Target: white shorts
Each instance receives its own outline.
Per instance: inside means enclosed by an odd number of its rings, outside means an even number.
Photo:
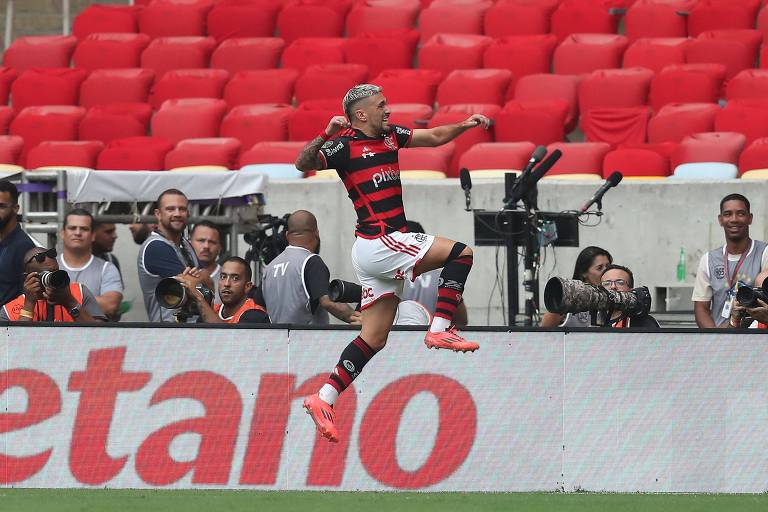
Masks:
[[[389,295],[402,296],[404,278],[415,280],[414,268],[429,250],[434,241],[435,236],[422,233],[409,233],[395,232],[375,239],[356,238],[352,251],[352,262],[362,288],[362,296],[361,309],[365,309],[379,299]]]

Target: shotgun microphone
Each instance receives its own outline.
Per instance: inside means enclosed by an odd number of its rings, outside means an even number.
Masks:
[[[600,211],[602,208],[602,199],[606,192],[620,183],[624,176],[619,171],[615,171],[608,177],[604,183],[590,199],[583,205],[579,211],[582,213],[586,212],[593,204],[597,204]]]
[[[465,207],[465,211],[470,211],[471,199],[471,190],[472,186],[470,173],[467,168],[462,168],[459,175],[461,187],[464,191],[466,204]]]

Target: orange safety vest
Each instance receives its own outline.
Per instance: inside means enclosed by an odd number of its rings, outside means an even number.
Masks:
[[[761,329],[765,329],[768,328],[768,326],[766,324],[759,322],[758,323],[757,328]]]
[[[243,305],[235,314],[228,318],[225,318],[222,316],[223,306],[222,304],[217,304],[214,306],[214,310],[225,323],[230,323],[234,324],[239,323],[241,316],[245,313],[250,310],[258,310],[264,312],[266,315],[267,311],[263,307],[257,304],[250,298],[248,298]]]
[[[4,305],[3,308],[10,321],[20,321],[20,311],[23,309],[25,301],[25,294],[21,295]],[[54,322],[75,322],[76,320],[70,315],[69,310],[59,305],[54,305]],[[47,300],[38,300],[32,312],[33,316],[32,321],[42,321],[46,318],[47,310]],[[77,302],[82,306],[83,298],[82,285],[78,283],[70,283],[70,291]]]

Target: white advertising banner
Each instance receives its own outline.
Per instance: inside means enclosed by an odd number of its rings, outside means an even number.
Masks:
[[[386,348],[374,357],[335,407],[342,442],[334,445],[319,438],[300,405],[302,397],[317,390],[355,332],[346,330],[89,328],[9,327],[0,332],[0,404],[0,485],[28,487],[203,488],[492,491],[573,490],[716,492],[764,492],[768,473],[768,335],[517,332],[471,332],[482,345],[473,355],[429,350],[422,344],[423,332],[394,331]]]

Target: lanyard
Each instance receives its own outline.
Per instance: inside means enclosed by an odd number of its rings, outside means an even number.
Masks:
[[[728,255],[727,250],[728,249],[724,248],[724,260],[725,276],[729,286],[729,289],[732,289],[737,279],[738,273],[739,270],[745,260],[747,255],[751,252],[752,246],[752,242],[749,249],[749,250],[744,252],[741,256],[734,270],[733,276],[730,275],[728,264]]]

